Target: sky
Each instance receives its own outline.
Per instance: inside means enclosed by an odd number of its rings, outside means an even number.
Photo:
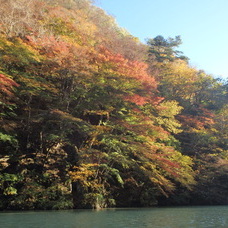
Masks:
[[[138,38],[145,43],[145,39],[157,37],[157,35],[161,35],[165,38],[171,37],[175,38],[175,36],[180,35],[183,43],[179,46],[178,50],[182,51],[184,55],[190,58],[190,65],[198,69],[201,69],[217,78],[217,77],[228,78],[228,0],[96,0],[96,5],[105,10],[108,14],[113,16],[119,26],[125,28],[129,33]]]

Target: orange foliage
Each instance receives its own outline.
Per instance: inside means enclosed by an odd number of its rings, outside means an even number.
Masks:
[[[214,124],[214,115],[212,112],[205,108],[201,107],[197,107],[194,111],[197,113],[193,115],[190,114],[180,115],[179,114],[178,118],[185,127],[189,127],[197,129],[201,129],[206,128]]]
[[[140,106],[145,104],[149,102],[148,101],[146,97],[143,97],[137,94],[132,95],[125,96],[124,100],[125,99],[127,101],[131,101],[129,102],[135,103],[135,104]]]
[[[13,95],[12,90],[13,87],[17,87],[20,85],[18,84],[13,80],[6,76],[2,74],[0,74],[0,93],[2,93],[8,96],[12,96]]]
[[[49,57],[60,56],[68,56],[69,54],[69,44],[61,40],[58,40],[56,37],[52,36],[44,36],[40,38],[37,38],[30,36],[25,37],[27,38],[31,45],[32,45],[41,50],[41,53],[45,54]]]
[[[99,51],[100,51],[99,59],[98,60],[101,64],[106,62],[107,63],[112,63],[112,66],[113,70],[121,75],[129,77],[134,78],[140,81],[149,89],[155,89],[157,85],[154,78],[148,74],[147,69],[148,71],[148,65],[145,63],[137,61],[132,61],[125,58],[122,55],[118,54],[114,54],[104,47],[101,46]]]
[[[208,126],[213,124],[214,122],[215,121],[211,118],[203,116],[197,116],[191,115],[187,114],[189,115],[182,115],[178,116],[178,118],[181,122],[183,125],[184,126],[193,128],[198,129],[202,129]]]

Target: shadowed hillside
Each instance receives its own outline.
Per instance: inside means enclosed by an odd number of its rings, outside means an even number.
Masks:
[[[143,44],[116,23],[114,18],[108,15],[89,0],[0,0],[0,172],[0,209],[54,209],[147,206],[162,205],[211,204],[228,204],[228,190],[227,117],[227,83],[189,66],[187,57],[177,50],[181,42],[180,36],[166,39],[161,36],[149,39],[147,44]]]

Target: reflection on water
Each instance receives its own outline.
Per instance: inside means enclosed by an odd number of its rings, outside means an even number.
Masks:
[[[186,207],[152,208],[121,209],[110,209],[97,211],[87,210],[54,211],[24,212],[4,212],[0,213],[0,227],[5,228],[219,228],[221,227],[228,228],[228,206],[212,206],[210,207]]]

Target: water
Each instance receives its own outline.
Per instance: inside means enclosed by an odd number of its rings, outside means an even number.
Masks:
[[[111,209],[95,211],[89,210],[79,210],[57,211],[43,211],[21,212],[0,212],[0,227],[3,228],[219,228],[221,227],[228,228],[228,206],[214,206],[208,207],[204,207],[179,207],[159,208],[115,209]]]

